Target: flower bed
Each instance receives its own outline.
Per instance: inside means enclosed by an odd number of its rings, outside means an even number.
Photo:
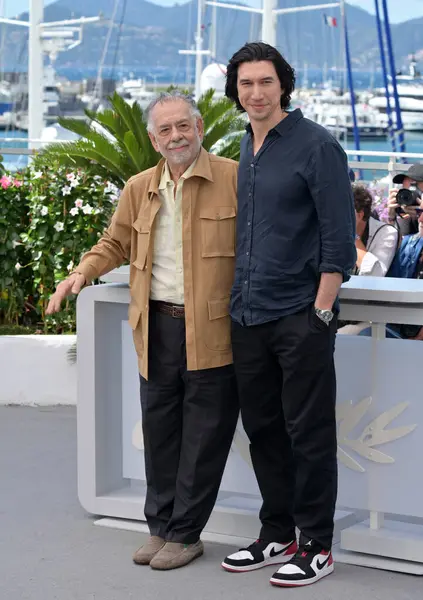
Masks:
[[[60,280],[64,279],[78,262],[83,254],[95,244],[109,222],[119,196],[118,187],[94,173],[70,169],[55,163],[47,163],[38,157],[29,168],[13,177],[6,174],[0,180],[0,323],[27,325],[37,325],[41,332],[60,333],[75,330],[75,303],[73,299],[68,300],[61,313],[46,318],[45,312],[49,298]]]

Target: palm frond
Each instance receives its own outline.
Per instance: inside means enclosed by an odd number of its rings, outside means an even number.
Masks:
[[[66,117],[58,117],[58,124],[79,136],[84,137],[88,135],[90,130],[90,126],[85,120],[77,119]]]
[[[240,144],[244,133],[240,132],[241,133],[232,134],[224,140],[222,140],[221,144],[217,144],[211,148],[211,152],[223,157],[232,159],[239,162],[240,156]]]
[[[100,112],[96,112],[87,110],[85,111],[90,120],[95,122],[101,126],[117,139],[122,138],[125,134],[127,130],[119,114],[110,109],[105,110]]]
[[[160,159],[160,154],[155,151],[150,141],[142,109],[136,101],[132,106],[115,92],[109,99],[112,108],[97,112],[86,110],[88,122],[62,117],[59,122],[65,128],[77,134],[81,138],[75,142],[57,143],[51,144],[40,153],[40,158],[56,160],[73,168],[93,169],[100,175],[113,181],[119,185],[124,185],[130,177],[156,165]],[[203,146],[207,150],[237,160],[239,159],[239,142],[244,130],[244,123],[229,100],[225,98],[215,99],[214,90],[209,90],[200,98],[198,105],[204,119],[205,131]]]

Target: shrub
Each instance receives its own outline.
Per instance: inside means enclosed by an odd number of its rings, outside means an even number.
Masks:
[[[62,312],[46,319],[45,311],[50,297],[59,282],[68,276],[83,254],[96,243],[108,224],[119,196],[118,188],[98,175],[94,175],[88,171],[72,170],[56,162],[47,162],[40,157],[30,166],[29,177],[31,182],[28,197],[28,229],[20,237],[30,255],[30,261],[24,268],[31,270],[33,291],[38,317],[44,324],[44,331],[59,333],[75,330],[75,299],[69,299]]]
[[[25,322],[26,311],[30,310],[28,305],[31,289],[31,278],[26,270],[22,268],[29,261],[29,255],[21,239],[22,234],[26,231],[28,224],[28,209],[27,200],[28,184],[25,173],[18,173],[13,175],[3,175],[0,179],[0,323],[16,324]]]

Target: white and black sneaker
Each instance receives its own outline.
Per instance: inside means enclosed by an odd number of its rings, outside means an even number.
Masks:
[[[314,583],[333,572],[334,568],[332,553],[323,549],[317,542],[310,540],[306,543],[300,544],[298,550],[293,558],[279,569],[270,579],[270,583],[275,586],[290,587],[304,586]]]
[[[269,565],[284,563],[292,558],[296,553],[298,548],[296,539],[285,544],[265,541],[258,539],[248,547],[228,556],[220,565],[227,571],[232,572],[244,572],[259,569]]]

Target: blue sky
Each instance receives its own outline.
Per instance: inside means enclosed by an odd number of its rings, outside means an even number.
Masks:
[[[399,22],[409,19],[423,16],[423,0],[388,0],[388,6],[391,22]],[[0,6],[3,2],[6,16],[14,16],[28,9],[29,4],[29,0],[0,0]],[[348,0],[350,4],[354,4],[363,8],[373,13],[374,0]],[[173,5],[176,0],[155,0],[155,3],[165,5]],[[292,5],[306,5],[308,0],[292,0]],[[261,0],[244,0],[250,4],[257,6],[260,4]],[[46,5],[51,3],[55,0],[45,0]],[[179,0],[180,3],[185,0]]]

